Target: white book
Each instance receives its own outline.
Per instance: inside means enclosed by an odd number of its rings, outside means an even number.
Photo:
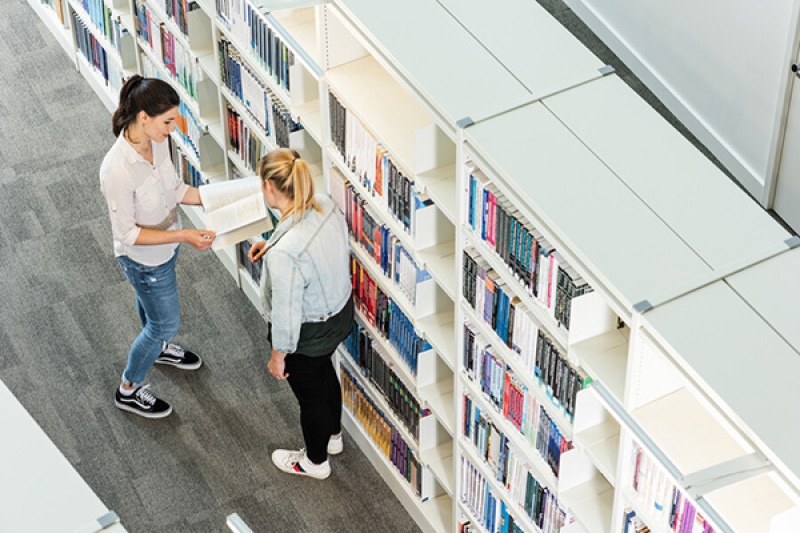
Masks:
[[[214,250],[233,245],[272,229],[272,224],[267,214],[267,210],[262,191],[261,180],[258,176],[226,181],[201,186],[199,190],[204,209],[202,217],[207,228],[216,232],[216,237],[212,246]]]
[[[330,174],[328,182],[331,196],[335,204],[338,206],[342,213],[346,213],[346,204],[345,181],[342,175],[334,166],[329,169]]]
[[[516,313],[520,320],[521,338],[520,342],[521,356],[526,368],[533,369],[535,364],[535,355],[536,329],[529,316],[526,308],[521,305],[517,307]]]
[[[461,486],[460,499],[463,503],[467,501],[467,497],[469,485],[469,481],[468,472],[465,460],[463,456],[461,458],[460,470],[461,468],[461,477],[462,481]]]
[[[516,484],[518,463],[515,454],[511,453],[510,448],[506,458],[507,469],[507,473],[505,487],[509,492],[513,499],[516,498]]]

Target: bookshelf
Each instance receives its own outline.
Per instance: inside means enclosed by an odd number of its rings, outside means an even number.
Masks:
[[[97,68],[81,54],[72,18],[88,21],[80,0],[52,0],[64,9],[63,23],[51,6],[28,0],[107,106],[114,108],[114,83],[134,70],[165,79],[175,87],[185,104],[186,130],[172,136],[177,152],[205,183],[254,173],[253,163],[266,150],[282,145],[295,148],[312,163],[318,188],[332,196],[347,214],[367,215],[369,225],[350,221],[352,257],[369,281],[359,300],[356,322],[368,352],[337,351],[337,366],[354,403],[345,409],[344,426],[424,531],[455,531],[467,521],[477,531],[496,533],[504,516],[525,532],[559,528],[563,533],[620,532],[633,512],[654,531],[671,531],[653,503],[669,491],[717,531],[790,532],[800,517],[800,431],[781,415],[800,408],[793,392],[800,351],[795,308],[800,296],[798,240],[792,238],[534,1],[509,0],[503,10],[486,10],[478,0],[413,0],[391,3],[357,0],[306,2],[202,0],[185,16],[171,16],[158,0],[105,0],[121,31],[116,45],[90,23],[86,30],[105,50],[116,70]],[[419,433],[411,432],[360,356],[390,371],[422,409]],[[143,8],[182,50],[180,72],[134,26]],[[262,314],[260,288],[237,249],[217,253],[238,286]],[[502,458],[548,494],[538,500],[497,468]],[[508,448],[503,452],[467,432],[471,413]],[[231,83],[223,66],[233,61],[248,83]],[[638,489],[636,456],[654,466]],[[392,427],[397,443],[374,431],[377,419]],[[185,214],[194,226],[203,226],[202,210],[188,207]],[[403,321],[383,323],[379,303]],[[391,453],[392,446],[414,457],[405,464]],[[397,341],[398,331],[414,340],[414,349]]]
[[[622,515],[621,498],[609,499],[609,487],[622,494],[626,486],[615,487],[621,471],[629,472],[615,454],[623,454],[633,436],[641,433],[654,440],[653,447],[661,458],[677,469],[678,486],[685,482],[684,477],[707,468],[754,453],[762,453],[749,440],[747,426],[755,421],[743,425],[726,405],[734,395],[725,401],[716,396],[718,387],[698,381],[694,374],[701,365],[711,375],[718,376],[718,382],[728,378],[727,366],[721,359],[709,360],[708,353],[727,353],[719,345],[721,338],[732,336],[727,330],[736,322],[726,319],[726,330],[711,331],[691,324],[686,315],[671,315],[680,325],[675,324],[672,333],[684,337],[687,353],[697,353],[697,359],[688,365],[683,362],[684,355],[679,348],[666,357],[664,347],[645,349],[652,331],[664,331],[657,326],[652,329],[640,325],[641,316],[633,305],[648,298],[627,297],[626,292],[636,293],[636,275],[627,269],[630,265],[640,268],[661,252],[648,246],[648,257],[638,257],[631,263],[618,262],[611,268],[600,268],[595,273],[587,271],[583,274],[590,279],[602,271],[605,278],[597,277],[590,282],[595,291],[575,299],[567,342],[571,360],[578,362],[594,379],[603,384],[615,400],[601,409],[591,408],[586,412],[586,402],[578,405],[576,424],[594,410],[598,423],[587,435],[576,429],[574,445],[587,456],[578,461],[572,461],[569,455],[562,456],[561,466],[565,474],[572,468],[583,472],[587,492],[595,495],[584,502],[603,502],[602,508],[619,507],[619,512],[610,513],[601,521],[615,529],[619,523],[613,517]],[[760,253],[769,256],[769,241],[784,241],[787,236],[750,205],[733,199],[718,206],[729,212],[723,219],[735,224],[745,223],[751,215],[755,220],[742,231],[746,239],[754,229],[761,232],[767,242],[752,242],[749,249],[735,247],[733,240],[723,239],[724,233],[718,231],[715,240],[709,238],[714,231],[698,219],[688,226],[678,215],[677,202],[663,202],[664,195],[680,193],[665,188],[666,180],[642,180],[631,157],[623,158],[619,149],[607,147],[608,134],[579,114],[589,108],[579,103],[576,93],[595,87],[598,94],[607,92],[620,83],[611,76],[544,100],[540,110],[532,109],[539,104],[533,104],[518,111],[529,116],[524,122],[527,132],[518,142],[543,146],[542,155],[560,150],[553,143],[548,146],[545,136],[552,141],[559,135],[546,129],[547,113],[568,126],[572,133],[596,155],[603,158],[599,166],[589,165],[589,158],[578,166],[578,152],[573,150],[572,162],[579,174],[599,176],[609,169],[638,199],[619,208],[635,209],[635,203],[641,202],[667,226],[668,231],[662,244],[667,247],[673,236],[679,236],[687,253],[678,270],[681,276],[692,273],[688,278],[668,280],[673,289],[658,289],[658,283],[666,280],[657,274],[651,284],[652,302],[677,298],[664,309],[682,304],[684,311],[693,297],[712,290],[715,284],[703,285],[728,270],[735,271]],[[583,220],[584,228],[573,228],[569,235],[573,243],[588,237],[606,221],[612,224],[613,215],[606,210],[611,206],[599,203],[593,208],[581,203],[581,198],[573,203],[582,213],[571,212],[572,221],[558,222],[562,210],[570,210],[559,193],[544,183],[534,185],[535,180],[529,180],[515,189],[518,194],[528,193],[531,221],[538,217],[542,232]],[[782,496],[775,505],[764,505],[764,514],[750,523],[744,522],[734,514],[736,493],[742,487],[716,487],[706,496],[695,494],[699,511],[704,512],[716,530],[738,531],[747,524],[759,524],[762,530],[768,530],[770,520],[796,505],[797,485],[775,483],[776,472],[769,469],[766,479]],[[523,175],[522,167],[498,154],[503,149],[495,142],[490,149],[474,158],[483,169],[494,168],[494,177],[502,173],[498,168],[515,169],[508,174]],[[582,257],[570,254],[570,242],[563,241],[555,247],[581,271],[590,261],[596,265],[605,260],[602,252]],[[465,130],[468,146],[473,135],[476,143],[491,142],[490,137],[500,131],[489,126],[490,121]],[[571,503],[572,488],[564,490],[564,499],[583,527],[589,530],[606,530],[590,524],[580,513],[592,514],[591,509],[583,511],[581,502]],[[548,175],[554,172],[536,165],[531,169],[531,159],[538,162],[539,158],[529,149],[526,161],[517,160],[528,167],[528,175]],[[710,191],[703,197],[725,197],[729,190],[716,192],[716,187],[724,187],[721,180],[713,179],[697,187],[707,187]],[[750,373],[750,380],[742,376],[736,381],[737,397],[742,398],[741,391],[753,377],[751,367],[735,365],[744,373]],[[752,398],[748,394],[746,401],[739,400],[738,408],[746,412],[752,408]],[[707,316],[721,321],[726,313],[720,308]],[[634,238],[639,228],[626,227],[632,235],[614,235],[622,239]],[[698,258],[705,264],[706,272],[693,272]],[[707,164],[700,159],[687,157],[687,166]],[[503,125],[496,126],[507,132],[513,127],[509,116]],[[664,421],[674,419],[684,431],[677,431]],[[699,337],[706,339],[704,354],[698,352]],[[654,138],[667,134],[665,128],[655,128]],[[647,231],[651,243],[658,230],[654,226]],[[692,168],[690,175],[710,174],[705,170]],[[670,253],[670,260],[677,260],[681,252],[676,249]],[[788,260],[791,254],[784,253],[770,260]],[[659,269],[647,267],[639,273],[654,274]],[[637,124],[647,123],[643,115],[636,115]],[[569,106],[555,100],[574,99]],[[632,419],[620,418],[619,413],[632,414]],[[626,91],[620,87],[623,97],[616,96],[620,106]],[[610,243],[610,239],[595,240],[595,244]],[[637,226],[649,217],[636,217]],[[652,312],[654,317],[662,315],[657,307]],[[585,222],[589,220],[597,220],[593,228]],[[635,432],[618,430],[624,428],[636,428]],[[786,431],[781,429],[781,439],[786,439]],[[531,207],[542,201],[542,208]],[[501,177],[497,187],[503,190]],[[699,322],[701,315],[692,313]],[[620,327],[619,318],[627,324]],[[615,187],[610,183],[603,190]],[[728,465],[735,472],[738,466]],[[564,142],[573,141],[565,135]],[[661,139],[672,143],[676,139]],[[536,132],[531,124],[539,125]],[[554,207],[552,213],[545,205]],[[637,326],[628,326],[632,320]],[[626,131],[634,132],[631,125]]]
[[[409,298],[408,291],[381,272],[381,267],[362,248],[358,238],[351,239],[353,254],[382,291],[414,325],[415,334],[430,348],[420,355],[412,376],[403,361],[404,355],[391,348],[381,350],[418,400],[430,410],[432,431],[419,437],[419,459],[434,481],[434,492],[428,501],[416,502],[410,512],[428,518],[419,522],[423,530],[438,531],[452,529],[457,481],[455,473],[455,403],[454,396],[456,355],[454,310],[456,293],[455,227],[452,221],[453,203],[441,210],[434,194],[429,194],[427,185],[455,179],[455,143],[441,128],[436,115],[409,93],[408,86],[392,65],[385,62],[374,40],[363,37],[353,19],[338,5],[319,8],[326,27],[323,35],[325,46],[323,85],[329,111],[325,116],[330,141],[325,144],[330,189],[344,187],[353,192],[334,196],[354,196],[390,239],[408,255],[405,261],[417,271],[413,298]],[[385,177],[372,174],[367,153],[375,154],[380,149]],[[400,184],[391,180],[392,171],[403,176],[405,199],[394,200],[392,196]],[[368,329],[380,347],[387,344],[373,327]],[[344,126],[351,127],[356,136],[343,137]],[[405,209],[405,220],[398,209]]]

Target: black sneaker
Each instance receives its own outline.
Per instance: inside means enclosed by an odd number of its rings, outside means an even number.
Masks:
[[[154,419],[163,418],[171,414],[172,410],[171,405],[155,396],[153,392],[149,389],[149,385],[141,385],[130,395],[124,395],[117,389],[115,393],[115,403],[118,408],[137,414],[146,418]]]
[[[197,369],[202,365],[202,361],[197,355],[190,351],[186,350],[175,344],[168,344],[156,360],[155,363],[173,366],[185,370],[193,370]]]

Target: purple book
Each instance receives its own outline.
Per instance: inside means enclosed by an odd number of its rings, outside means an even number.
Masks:
[[[696,514],[696,510],[689,500],[685,498],[684,503],[683,516],[680,533],[692,533],[692,531]]]

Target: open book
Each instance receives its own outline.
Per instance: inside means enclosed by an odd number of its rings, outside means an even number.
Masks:
[[[207,228],[216,232],[216,237],[212,246],[213,250],[233,245],[272,229],[273,226],[267,213],[261,186],[261,179],[257,176],[249,177],[204,185],[199,188],[204,210],[202,216]]]

